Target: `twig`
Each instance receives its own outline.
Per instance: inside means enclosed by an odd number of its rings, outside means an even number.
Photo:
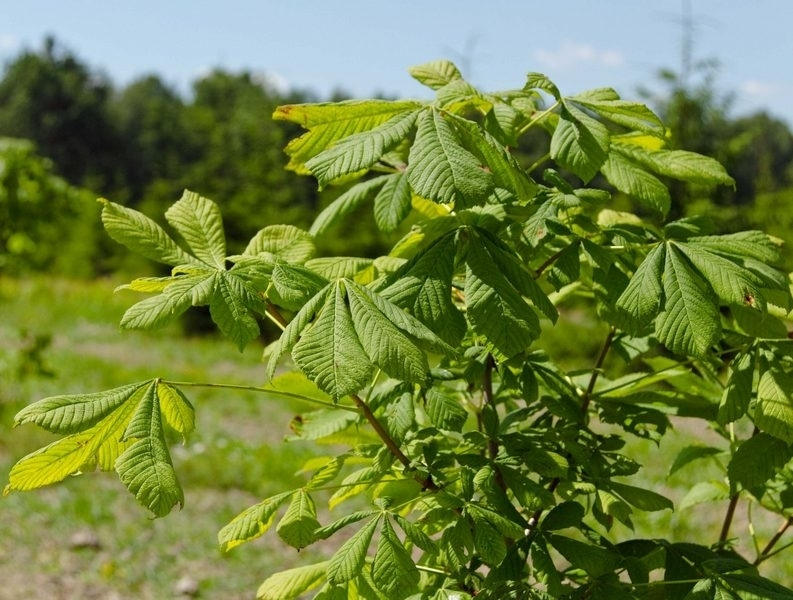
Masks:
[[[791,516],[782,524],[757,557],[753,564],[757,565],[771,555],[771,552],[774,547],[779,541],[784,534],[793,524],[793,516]]]
[[[365,401],[355,394],[351,394],[350,396],[357,407],[395,458],[409,471],[413,470],[410,459],[404,454],[398,445],[379,421]],[[440,489],[430,476],[425,477],[418,473],[414,473],[414,478],[425,489],[436,491]]]
[[[495,412],[495,407],[492,380],[492,374],[495,364],[492,354],[488,354],[482,381],[483,386],[484,406],[488,406]],[[495,480],[497,484],[502,490],[506,491],[507,487],[502,474],[495,463],[499,450],[498,440],[493,436],[488,433],[488,456],[493,463],[493,467],[495,474]]]

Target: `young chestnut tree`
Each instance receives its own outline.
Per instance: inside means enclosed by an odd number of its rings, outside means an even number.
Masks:
[[[346,184],[347,190],[317,216],[310,232],[281,224],[260,230],[241,255],[227,255],[220,211],[214,202],[189,191],[164,214],[176,237],[140,213],[103,199],[103,223],[109,235],[135,252],[173,267],[169,277],[135,279],[126,288],[155,294],[128,308],[121,325],[145,330],[171,322],[191,306],[208,306],[217,328],[241,348],[260,336],[259,318],[270,319],[284,331],[266,351],[269,396],[298,397],[316,408],[294,423],[299,439],[332,441],[339,454],[316,461],[304,484],[248,507],[218,533],[224,552],[264,534],[273,527],[283,542],[299,550],[328,537],[339,541],[327,560],[271,574],[258,589],[262,600],[288,600],[312,592],[317,599],[628,598],[793,598],[793,594],[762,569],[793,520],[793,400],[793,346],[785,319],[793,306],[788,276],[776,268],[778,241],[756,230],[715,236],[703,218],[664,222],[672,200],[665,182],[673,178],[697,186],[730,185],[732,181],[719,164],[699,154],[665,149],[665,127],[651,110],[604,87],[565,97],[548,77],[531,72],[522,88],[486,94],[465,81],[452,62],[436,61],[410,69],[413,77],[436,92],[434,101],[370,100],[283,106],[274,114],[307,130],[287,146],[291,169],[316,178],[320,186]],[[160,517],[184,500],[165,437],[167,427],[187,437],[194,426],[194,409],[183,392],[192,384],[172,382],[164,375],[107,391],[47,398],[22,409],[15,422],[36,424],[64,437],[17,462],[5,492],[42,487],[85,469],[114,470],[141,504]],[[721,446],[692,445],[668,460],[675,471],[706,457],[722,465],[725,478],[699,490],[700,500],[719,500],[725,514],[721,531],[703,532],[694,540],[640,539],[628,535],[635,512],[673,510],[670,499],[643,486],[625,443],[633,436],[661,439],[674,417],[694,420],[724,437]],[[407,231],[385,257],[315,256],[314,239],[367,202],[382,232]],[[539,350],[558,320],[582,318],[604,324],[600,352],[584,365]],[[778,514],[783,526],[750,557],[734,551],[734,540],[751,533],[732,531],[734,508],[746,498]],[[328,502],[334,520],[320,524],[315,501]]]

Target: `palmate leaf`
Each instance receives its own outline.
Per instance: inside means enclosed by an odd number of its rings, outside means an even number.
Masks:
[[[209,304],[211,317],[222,333],[234,341],[241,352],[245,346],[259,335],[259,326],[253,315],[264,313],[264,304],[262,298],[249,285],[245,280],[228,271],[218,271],[214,278],[214,288]]]
[[[421,383],[426,379],[428,368],[426,356],[421,348],[425,347],[452,354],[454,350],[417,319],[369,289],[347,279],[340,279],[328,286],[306,304],[287,327],[271,351],[268,372],[272,374],[279,359],[290,347],[296,364],[317,386],[337,401],[343,396],[354,392],[367,385],[376,365],[388,374],[406,381]]]
[[[343,102],[289,105],[278,107],[273,115],[273,119],[293,121],[309,131],[290,142],[286,148],[286,153],[291,157],[287,167],[302,174],[311,173],[306,166],[306,162],[338,141],[349,136],[372,129],[402,113],[411,112],[421,108],[424,104],[414,101],[362,100],[352,100]]]
[[[414,126],[420,112],[419,110],[396,115],[376,128],[346,137],[308,160],[305,165],[317,179],[321,188],[343,176],[368,170],[385,154],[406,138]]]
[[[734,185],[734,180],[729,176],[724,168],[717,160],[697,153],[680,150],[652,149],[640,144],[631,143],[631,136],[621,136],[613,147],[623,156],[635,163],[658,174],[683,181],[705,185]]]
[[[122,481],[139,502],[157,516],[164,516],[177,504],[183,503],[183,494],[174,472],[164,434],[163,419],[184,435],[192,431],[194,423],[192,406],[176,388],[155,379],[118,388],[101,393],[47,398],[31,405],[17,415],[17,423],[37,423],[53,431],[69,435],[23,458],[12,468],[4,494],[17,490],[29,490],[60,481],[76,472],[97,467],[103,470],[115,469]]]
[[[733,488],[737,490],[739,486],[745,489],[755,488],[762,485],[767,481],[793,457],[793,448],[786,442],[767,433],[761,432],[740,444],[728,465],[728,475]],[[762,460],[757,459],[762,456]]]
[[[373,371],[373,366],[356,333],[345,299],[345,291],[342,282],[333,283],[326,301],[315,321],[303,331],[293,349],[292,356],[297,366],[324,391],[337,400],[364,387],[369,381]],[[288,328],[282,333],[282,338],[290,333]]]
[[[414,192],[421,197],[443,204],[454,204],[459,208],[484,202],[493,186],[492,176],[483,169],[478,159],[460,144],[441,112],[432,109],[426,111],[420,119],[415,140],[410,150],[407,173],[409,181]]]

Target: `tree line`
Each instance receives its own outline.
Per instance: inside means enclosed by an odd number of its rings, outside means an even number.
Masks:
[[[6,64],[0,80],[0,138],[19,138],[30,143],[3,141],[0,154],[0,270],[55,268],[71,275],[117,268],[119,259],[110,246],[86,221],[98,228],[98,206],[88,203],[99,195],[156,216],[188,187],[222,204],[230,245],[240,244],[263,226],[284,221],[307,227],[313,214],[339,194],[338,188],[319,192],[315,182],[286,170],[285,144],[299,133],[294,123],[269,118],[278,105],[320,100],[308,90],[279,91],[269,81],[249,71],[233,72],[217,69],[194,81],[188,98],[154,74],[144,75],[124,87],[115,86],[108,76],[91,67],[54,38],[47,38],[38,50],[24,50]],[[677,215],[708,212],[708,207],[718,206],[722,230],[757,224],[780,236],[793,230],[793,221],[779,216],[780,208],[793,198],[793,135],[785,123],[764,112],[738,118],[731,117],[728,97],[717,94],[708,72],[696,84],[688,84],[671,71],[660,74],[661,91],[648,98],[669,126],[669,145],[718,158],[737,182],[734,189],[705,190],[673,188]],[[331,253],[338,239],[352,237],[355,245],[345,244],[345,250],[375,255],[382,249],[370,217],[364,213],[358,221],[318,242]],[[537,142],[530,136],[513,149],[524,163],[543,168],[543,157],[536,155]],[[64,238],[72,239],[71,253],[63,253]],[[329,101],[344,98],[341,92]]]

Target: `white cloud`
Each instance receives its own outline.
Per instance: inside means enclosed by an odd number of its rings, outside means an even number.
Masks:
[[[746,80],[740,84],[740,91],[741,93],[754,99],[766,99],[771,98],[777,95],[782,91],[782,87],[779,83],[767,81],[753,80]]]
[[[8,33],[0,33],[0,52],[8,52],[16,50],[21,44],[20,39],[16,36],[12,34]]]
[[[618,67],[625,64],[625,58],[623,54],[614,50],[600,50],[589,44],[583,44],[566,41],[555,51],[543,49],[535,51],[532,56],[541,66],[555,71],[568,70],[582,66],[591,65],[609,67]]]

